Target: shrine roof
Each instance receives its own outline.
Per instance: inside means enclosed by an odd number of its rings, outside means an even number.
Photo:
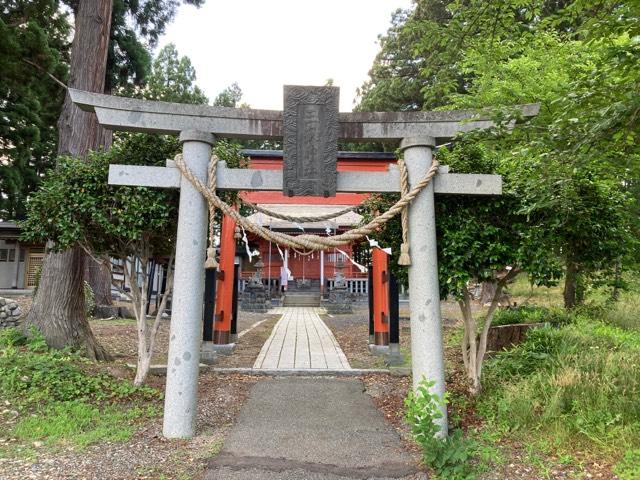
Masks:
[[[338,151],[337,158],[346,160],[349,159],[375,160],[390,161],[396,161],[396,155],[392,152],[366,152],[344,151]],[[252,158],[260,157],[261,158],[276,158],[280,159],[283,158],[283,150],[269,150],[249,149],[245,149],[240,151],[242,155]]]
[[[348,207],[350,205],[314,205],[312,204],[302,205],[276,204],[260,205],[278,214],[293,216],[320,216],[338,212]],[[361,222],[362,216],[354,212],[348,212],[336,218],[319,222],[306,223],[300,226],[306,229],[318,229],[346,227],[355,226]],[[301,231],[296,223],[271,217],[265,214],[258,212],[247,217],[252,221],[263,226],[271,226],[272,229],[290,229]]]

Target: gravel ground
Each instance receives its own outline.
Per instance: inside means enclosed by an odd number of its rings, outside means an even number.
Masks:
[[[266,315],[262,314],[261,319],[266,320],[238,339],[234,353],[228,356],[222,355],[218,357],[214,366],[221,368],[252,368],[257,357],[262,347],[270,335],[274,325],[280,319],[281,315],[276,315],[270,314]]]
[[[113,357],[115,361],[135,364],[137,356],[137,331],[134,319],[112,319],[110,320],[91,320],[91,328],[99,341]],[[248,329],[257,322],[266,318],[269,320],[239,339],[238,345],[241,355],[246,360],[237,365],[223,365],[227,366],[252,366],[253,362],[249,365],[248,354],[244,347],[248,346],[251,353],[255,348],[255,343],[264,342],[268,336],[264,337],[264,329],[273,324],[269,322],[280,316],[240,311],[238,315],[238,333]],[[152,364],[166,364],[169,338],[169,319],[163,319],[158,333],[156,346]],[[259,351],[259,347],[253,358],[254,361]]]
[[[122,444],[101,443],[80,451],[65,447],[55,452],[45,447],[29,447],[37,453],[35,461],[0,458],[0,480],[41,479],[202,479],[206,460],[215,455],[241,407],[250,388],[260,378],[240,375],[218,375],[206,373],[201,376],[198,423],[199,435],[190,442],[162,439],[160,418],[147,421],[130,441]],[[520,479],[524,480],[581,478],[616,479],[608,462],[597,463],[588,458],[574,458],[574,464],[580,464],[581,468],[562,464],[561,459],[554,456],[544,456],[537,452],[537,461],[531,458],[529,444],[503,440],[496,443],[504,460],[482,476],[482,480]],[[362,377],[367,391],[386,418],[399,432],[409,450],[419,457],[419,448],[411,439],[403,418],[404,407],[403,402],[411,382],[410,377],[377,374]],[[381,358],[371,355],[368,350],[368,314],[365,308],[348,315],[324,315],[323,319],[333,332],[354,368],[377,368],[384,366]],[[122,377],[131,377],[133,372],[121,366],[123,362],[136,362],[136,332],[134,320],[92,320],[92,329],[100,340],[115,357],[116,362],[102,364],[107,372]],[[219,367],[250,366],[277,319],[275,315],[243,337],[235,355],[222,359]],[[457,344],[445,348],[447,389],[463,396],[466,387]],[[444,320],[445,336],[459,326],[459,306],[454,302],[443,302],[441,306]],[[476,416],[472,406],[457,412],[463,429],[482,429],[482,420]],[[168,343],[168,321],[163,321],[159,334],[156,362],[164,360]],[[406,358],[410,357],[410,330],[408,321],[401,321],[401,349]],[[265,315],[239,312],[238,332],[263,319]],[[149,381],[154,387],[163,388],[164,378],[150,375]],[[26,313],[31,300],[31,296],[17,299]],[[401,316],[408,316],[406,309],[401,309]]]

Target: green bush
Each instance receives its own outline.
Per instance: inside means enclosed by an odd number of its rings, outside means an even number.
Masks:
[[[95,295],[91,286],[87,281],[84,281],[83,288],[84,294],[85,308],[85,312],[87,316],[92,316],[95,312],[96,304],[95,299]]]
[[[90,402],[131,399],[157,395],[154,389],[133,387],[129,382],[116,379],[105,373],[89,372],[92,363],[69,350],[49,350],[41,335],[34,332],[28,341],[13,329],[7,329],[0,337],[0,397],[19,407],[29,408],[52,402],[74,401],[79,400]]]
[[[541,306],[531,305],[522,305],[499,310],[495,314],[492,324],[493,326],[532,323],[549,323],[553,325],[563,325],[571,322],[571,315],[561,308],[549,308]]]
[[[435,385],[434,381],[423,380],[414,391],[410,390],[405,400],[406,412],[405,418],[411,429],[413,438],[422,448],[423,460],[426,465],[434,470],[437,475],[445,479],[459,480],[476,478],[471,460],[477,451],[477,444],[472,440],[465,438],[462,430],[455,430],[447,438],[438,438],[437,435],[440,431],[440,427],[434,422],[443,417],[440,408],[447,402],[430,390]]]
[[[141,408],[144,401],[159,398],[158,392],[148,387],[135,388],[127,381],[118,379],[97,370],[94,364],[69,350],[55,350],[47,348],[44,338],[34,329],[28,339],[15,329],[6,329],[0,333],[0,397],[19,415],[17,423],[12,427],[10,435],[24,441],[41,440],[48,444],[69,442],[81,447],[99,440],[108,441],[122,441],[128,439],[134,430],[134,421],[141,417],[155,414],[153,406]]]
[[[637,400],[640,393],[640,335],[578,316],[574,324],[558,328],[543,328],[532,330],[522,344],[489,360],[485,367],[485,393],[479,405],[480,411],[494,422],[511,431],[521,432],[527,435],[546,434],[557,442],[568,441],[573,444],[579,442],[620,452],[630,447],[640,447],[640,404]]]

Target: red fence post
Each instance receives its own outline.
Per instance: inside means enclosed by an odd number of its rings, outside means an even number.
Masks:
[[[234,236],[236,223],[231,217],[225,215],[222,222],[220,248],[219,267],[216,304],[213,342],[218,345],[230,343],[231,326],[233,311],[233,298],[234,274],[235,240]]]
[[[388,254],[378,247],[374,247],[372,251],[373,287],[374,329],[374,345],[379,346],[389,346],[389,283]]]

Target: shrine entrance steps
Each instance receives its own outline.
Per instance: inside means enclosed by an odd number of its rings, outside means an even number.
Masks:
[[[263,346],[254,364],[253,369],[284,370],[308,370],[310,374],[314,371],[330,370],[337,371],[351,370],[348,360],[330,330],[317,314],[321,309],[305,307],[284,307],[271,310],[270,313],[279,313],[283,315],[275,325],[271,334]]]
[[[405,449],[399,436],[376,407],[360,379],[312,377],[277,377],[261,381],[254,385],[236,423],[225,440],[223,449],[217,456],[209,461],[205,480],[276,480],[427,479],[417,466],[417,460]]]
[[[289,292],[285,293],[283,300],[283,307],[320,307],[321,297],[319,290],[318,292]]]

